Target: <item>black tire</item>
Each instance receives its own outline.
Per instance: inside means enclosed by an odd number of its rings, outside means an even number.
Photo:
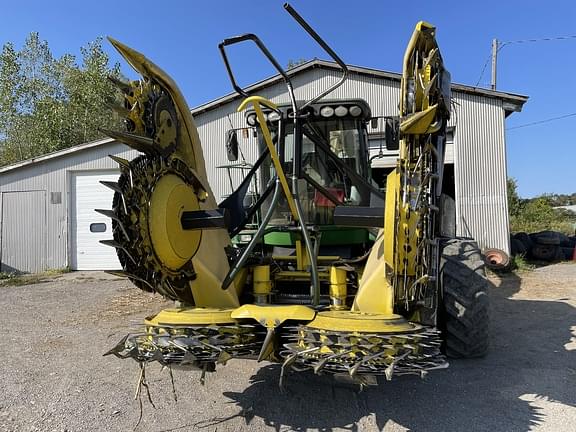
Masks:
[[[521,241],[527,246],[531,246],[532,242],[532,240],[529,234],[525,232],[520,232],[513,234],[512,237]]]
[[[443,246],[440,270],[441,305],[439,326],[443,332],[444,340],[444,350],[447,356],[453,358],[471,358],[482,357],[487,353],[489,342],[489,308],[488,289],[489,283],[486,278],[483,257],[476,243],[472,240],[456,239],[450,239],[445,242]]]
[[[574,256],[574,247],[564,247],[560,248],[562,252],[562,256],[564,260],[572,260]]]
[[[547,230],[548,231],[543,231],[536,233],[530,234],[530,236],[535,243],[541,245],[546,245],[557,246],[568,239],[568,237],[561,233],[553,231]]]
[[[560,246],[556,245],[546,244],[536,244],[532,249],[532,256],[537,260],[549,262],[558,261],[563,259],[562,252]]]
[[[518,256],[518,255],[523,257],[526,256],[528,251],[526,245],[521,241],[515,238],[511,238],[511,255],[514,256]]]
[[[523,243],[526,249],[525,258],[529,258],[531,253],[531,250],[533,246],[533,242],[530,236],[530,235],[525,232],[520,232],[513,235],[512,238],[518,240]]]

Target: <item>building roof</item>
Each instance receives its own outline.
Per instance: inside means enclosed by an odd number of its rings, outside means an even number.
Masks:
[[[524,104],[528,100],[528,96],[491,90],[487,89],[460,84],[452,83],[452,89],[457,92],[483,96],[502,100],[504,104],[503,107],[507,116],[513,112],[520,112]],[[299,74],[316,68],[339,71],[341,70],[337,63],[318,59],[314,59],[301,64],[287,71],[288,76],[294,76]],[[400,82],[402,75],[398,73],[394,73],[381,70],[363,67],[348,65],[349,71],[361,75],[388,79],[394,81]],[[239,94],[234,92],[203,104],[196,107],[191,110],[194,116],[214,109],[222,105],[242,97]],[[246,88],[246,92],[251,93],[271,86],[283,81],[282,75],[278,74],[251,85]]]
[[[57,151],[45,154],[40,156],[25,160],[1,167],[0,168],[0,174],[9,171],[30,165],[62,156],[110,143],[117,142],[111,138],[102,139],[80,144]]]
[[[527,96],[496,91],[453,83],[451,89],[460,92],[503,100],[506,117],[513,112],[519,112],[528,98]],[[115,142],[111,137],[81,144],[2,167],[0,167],[0,174],[9,171],[33,164],[102,145]],[[293,76],[316,68],[339,71],[340,67],[334,62],[314,59],[290,69],[286,74]],[[193,115],[197,115],[217,108],[227,103],[242,98],[238,93],[231,93],[191,109]],[[401,74],[363,67],[348,65],[349,72],[357,73],[361,75],[388,79],[400,82]],[[283,78],[278,74],[253,84],[246,88],[248,93],[266,88],[281,82]]]

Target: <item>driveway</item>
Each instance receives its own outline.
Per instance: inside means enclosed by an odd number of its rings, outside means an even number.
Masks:
[[[142,398],[142,419],[136,431],[289,431],[339,431],[573,431],[576,424],[576,264],[565,262],[518,275],[492,276],[492,346],[488,357],[478,360],[452,361],[449,369],[431,372],[425,380],[414,377],[399,377],[388,383],[359,392],[355,386],[308,374],[293,374],[288,377],[287,392],[282,394],[278,389],[279,365],[234,360],[207,377],[205,385],[200,385],[200,372],[174,371],[176,402],[169,373],[155,365],[146,369],[153,407],[146,397]],[[145,316],[169,305],[161,299],[141,292],[126,281],[96,272],[67,274],[31,285],[0,287],[1,327],[4,335],[0,340],[0,431],[128,431],[134,428],[140,416],[139,402],[133,397],[140,370],[134,361],[101,356]]]

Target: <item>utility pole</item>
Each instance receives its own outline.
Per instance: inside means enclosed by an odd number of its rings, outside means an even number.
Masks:
[[[492,90],[496,90],[497,75],[497,61],[498,45],[499,45],[498,41],[495,37],[492,42],[492,67],[491,84],[491,88]]]

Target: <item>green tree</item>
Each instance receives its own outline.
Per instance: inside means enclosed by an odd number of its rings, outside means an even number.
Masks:
[[[309,61],[303,58],[301,58],[297,60],[291,59],[289,59],[287,65],[287,70],[291,69]]]
[[[9,136],[13,133],[13,126],[16,120],[18,112],[17,103],[18,98],[16,88],[14,84],[17,80],[20,73],[20,68],[18,62],[18,55],[11,43],[7,43],[3,47],[0,57],[0,139],[3,143],[7,141]],[[23,156],[22,149],[17,149],[21,158]]]
[[[554,198],[554,195],[548,194],[535,198],[529,199],[524,199],[520,198],[517,192],[517,182],[513,179],[509,178],[507,183],[508,191],[508,201],[510,221],[510,228],[512,232],[526,232],[531,233],[546,230],[550,230],[562,232],[570,235],[574,234],[574,224],[576,221],[576,215],[568,210],[553,208],[552,203],[556,203],[558,200]]]
[[[517,216],[521,210],[522,205],[522,201],[519,196],[517,192],[517,184],[516,180],[512,178],[507,178],[507,185],[508,207],[510,216],[513,217]]]
[[[54,58],[46,41],[41,40],[37,32],[29,35],[20,51],[16,51],[11,43],[5,44],[0,55],[0,165],[11,163],[102,137],[97,128],[113,128],[119,126],[120,120],[108,107],[112,99],[116,97],[115,88],[106,76],[120,77],[119,64],[109,67],[109,58],[102,48],[102,40],[98,39],[81,49],[82,61],[80,66],[76,64],[76,58],[68,53],[58,59]]]

